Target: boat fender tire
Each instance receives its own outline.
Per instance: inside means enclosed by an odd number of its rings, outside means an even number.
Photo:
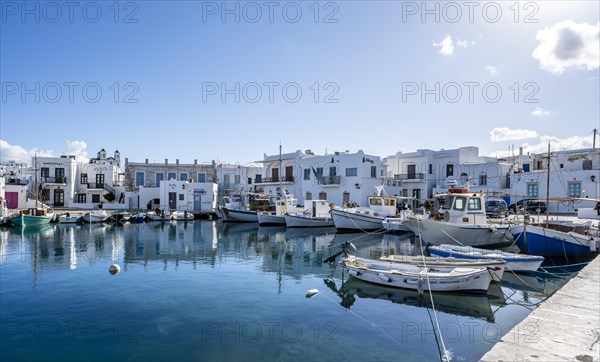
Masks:
[[[443,215],[444,221],[448,222],[450,218],[449,212],[447,211],[445,211]]]

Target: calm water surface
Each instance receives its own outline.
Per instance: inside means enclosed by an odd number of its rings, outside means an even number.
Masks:
[[[390,253],[416,254],[420,248],[406,235],[374,234],[335,234],[335,230],[259,228],[255,225],[225,225],[219,222],[197,221],[188,223],[158,223],[123,225],[51,225],[40,229],[0,228],[0,279],[1,361],[100,361],[113,360],[146,361],[243,360],[298,361],[329,360],[366,361],[439,360],[438,344],[433,332],[431,303],[428,296],[421,297],[415,292],[377,286],[351,279],[334,265],[323,264],[323,260],[338,249],[337,244],[352,239],[360,256],[375,258]],[[470,296],[451,294],[433,294],[445,345],[454,360],[477,360],[529,313],[531,308],[565,283],[566,278],[506,274],[501,285],[493,285],[488,295]],[[113,277],[107,270],[113,262],[121,265],[121,272]],[[306,299],[306,291],[315,287],[320,293]]]

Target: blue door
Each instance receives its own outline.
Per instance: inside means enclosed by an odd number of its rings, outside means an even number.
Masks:
[[[194,195],[194,211],[201,211],[201,195]]]

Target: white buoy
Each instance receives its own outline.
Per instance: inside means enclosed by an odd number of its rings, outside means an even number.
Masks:
[[[313,297],[315,295],[319,293],[318,289],[311,289],[306,292],[306,297],[309,298]]]
[[[109,272],[111,275],[115,275],[119,273],[120,271],[120,266],[117,264],[112,264],[109,268]]]

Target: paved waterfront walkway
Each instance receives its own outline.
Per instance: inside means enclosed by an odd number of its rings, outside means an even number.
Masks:
[[[488,361],[600,361],[600,256],[596,258],[550,298],[504,336],[481,360]]]

